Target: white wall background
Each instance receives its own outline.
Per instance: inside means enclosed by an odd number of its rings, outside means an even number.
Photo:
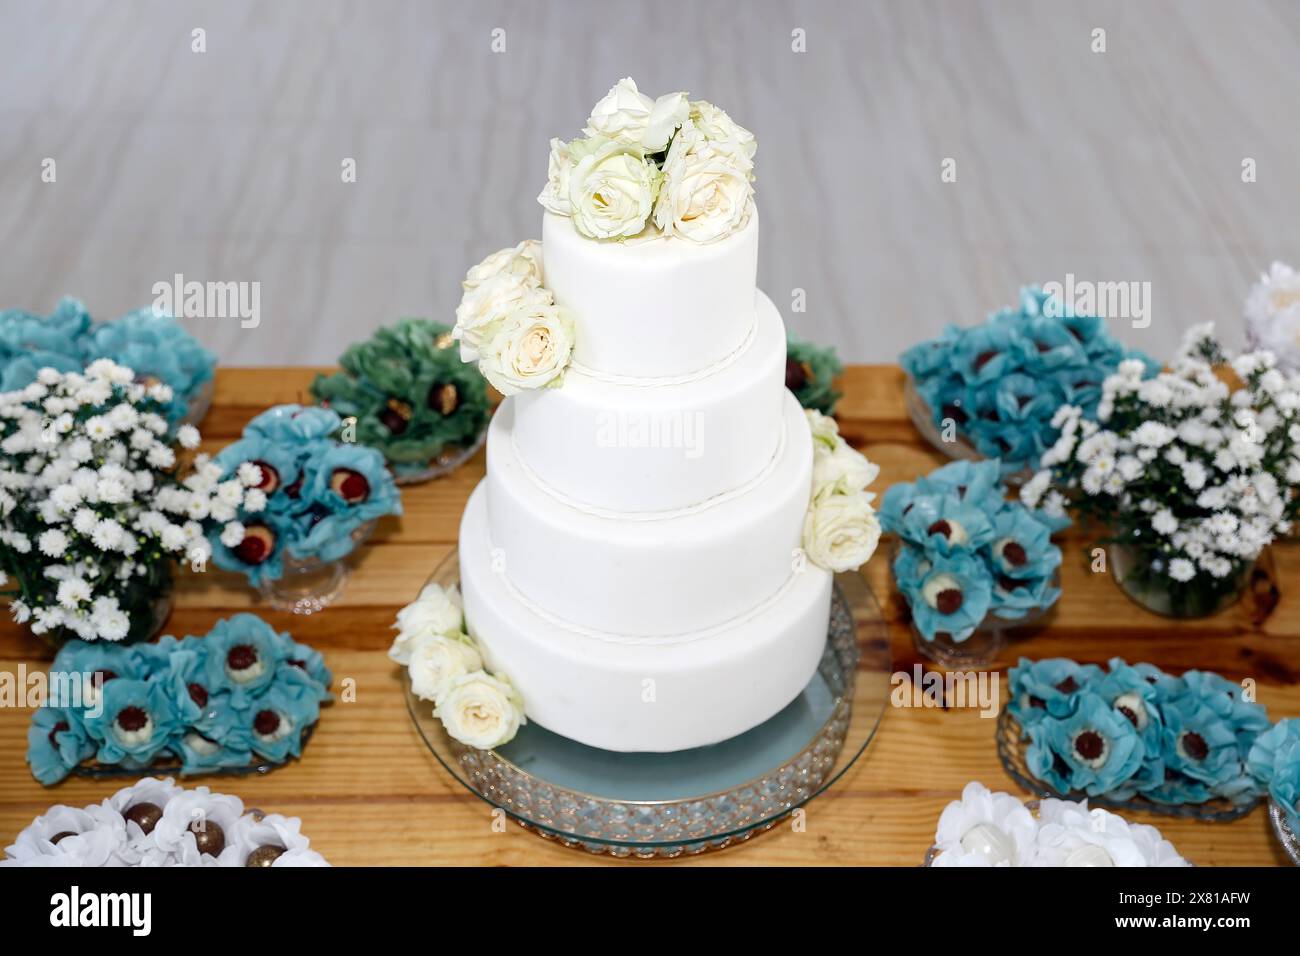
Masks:
[[[775,0],[594,0],[503,2],[293,0],[0,2],[0,305],[48,311],[62,293],[77,294],[102,318],[152,301],[152,284],[182,272],[187,279],[261,282],[261,326],[242,330],[234,319],[188,320],[195,333],[231,364],[330,363],[346,344],[401,314],[450,318],[463,270],[491,250],[539,232],[548,137],[575,135],[592,103],[626,73],[652,94],[680,88],[718,103],[756,132],[764,235],[759,279],[801,334],[836,344],[849,361],[890,361],[910,343],[1012,301],[1021,282],[1077,277],[1152,283],[1152,327],[1118,330],[1127,341],[1164,356],[1188,324],[1214,318],[1238,331],[1241,301],[1253,276],[1274,257],[1300,264],[1300,3],[1163,0],[1091,2],[779,2]],[[806,289],[807,313],[790,315],[791,289]],[[357,159],[359,182],[341,183],[342,158]],[[939,182],[944,157],[957,160],[957,183]],[[1090,51],[1092,28],[1107,30],[1107,53]],[[207,53],[191,52],[191,29],[206,29]],[[1242,183],[1242,158],[1256,160],[1258,182]],[[494,27],[506,29],[506,53],[489,50]],[[807,53],[791,52],[793,29],[806,30]],[[41,182],[41,161],[56,160],[57,182]]]

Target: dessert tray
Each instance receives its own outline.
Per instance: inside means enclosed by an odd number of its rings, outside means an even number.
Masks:
[[[1020,725],[1004,705],[997,719],[997,745],[998,755],[1005,771],[1022,788],[1039,797],[1075,800],[1086,798],[1090,806],[1097,806],[1115,810],[1143,812],[1151,814],[1216,822],[1229,822],[1247,815],[1261,802],[1262,797],[1239,804],[1220,797],[1200,803],[1169,804],[1152,801],[1139,795],[1131,799],[1115,800],[1103,795],[1093,796],[1079,792],[1066,794],[1060,793],[1044,781],[1035,777],[1028,768],[1025,754],[1027,743],[1021,739]]]
[[[891,665],[889,638],[881,612],[864,578],[853,573],[836,575],[826,646],[818,671],[801,695],[764,724],[722,743],[674,753],[619,753],[592,748],[557,735],[530,721],[511,742],[494,751],[475,750],[450,739],[426,702],[416,699],[404,674],[407,706],[419,734],[442,766],[467,789],[523,827],[568,846],[617,857],[667,858],[724,848],[773,827],[828,788],[854,764],[872,740],[889,697]],[[453,550],[429,580],[449,588],[459,581],[458,551]]]

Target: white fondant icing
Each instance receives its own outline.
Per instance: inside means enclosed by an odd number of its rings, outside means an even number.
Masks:
[[[643,242],[594,241],[579,234],[570,219],[546,212],[543,223],[543,259],[546,284],[558,304],[568,309],[575,321],[574,368],[618,376],[649,377],[686,376],[712,366],[740,348],[753,325],[758,243],[758,215],[754,212],[745,228],[716,243],[702,245],[672,236]]]
[[[712,627],[748,611],[776,593],[790,576],[811,490],[812,446],[804,415],[793,395],[784,394],[785,441],[783,452],[766,478],[741,495],[700,510],[654,520],[631,521],[585,513],[558,500],[530,477],[515,455],[510,433],[515,419],[512,399],[499,409],[490,426],[488,441],[487,503],[492,546],[511,581],[527,599],[574,625],[620,634],[648,636],[678,634]]]
[[[764,294],[757,293],[757,334],[736,360],[709,375],[688,383],[655,387],[608,383],[571,369],[562,388],[527,391],[512,398],[515,420],[513,437],[522,462],[562,498],[590,508],[626,512],[657,512],[689,507],[743,487],[771,465],[781,433],[786,346],[784,325],[776,308]]]
[[[461,585],[468,625],[491,669],[508,675],[521,692],[528,718],[554,732],[594,747],[623,752],[667,752],[712,744],[746,731],[773,716],[802,691],[815,671],[825,644],[832,576],[808,563],[794,576],[788,588],[758,614],[740,619],[735,625],[670,645],[620,642],[618,638],[577,633],[541,617],[517,600],[494,566],[488,531],[488,499],[493,491],[484,480],[472,495],[462,522],[460,539]],[[664,603],[679,600],[681,587],[673,586],[655,596]],[[604,603],[609,597],[588,584],[588,600]]]

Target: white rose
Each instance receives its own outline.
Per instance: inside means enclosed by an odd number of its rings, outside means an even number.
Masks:
[[[724,110],[706,101],[698,100],[690,103],[690,118],[703,135],[709,140],[731,142],[736,144],[748,158],[752,159],[756,153],[757,145],[754,135],[748,130],[733,121]]]
[[[421,699],[437,703],[441,701],[456,679],[481,669],[483,665],[479,652],[464,635],[425,634],[412,643],[408,668],[413,693]]]
[[[557,138],[552,138],[548,165],[548,180],[546,186],[538,197],[538,202],[549,211],[566,217],[571,215],[572,209],[569,199],[569,178],[573,160],[569,145]]]
[[[656,103],[639,91],[635,82],[630,78],[623,78],[593,107],[584,132],[588,137],[603,137],[634,145],[639,144]]]
[[[753,163],[736,144],[711,142],[688,121],[674,138],[663,167],[663,180],[654,214],[654,222],[665,234],[674,234],[701,244],[717,240],[741,228],[749,219],[753,188],[750,178]]]
[[[690,111],[690,105],[685,92],[677,92],[661,96],[655,101],[639,144],[651,153],[658,153],[665,149],[676,131],[687,121]]]
[[[579,232],[591,238],[604,239],[632,237],[642,231],[653,210],[661,178],[659,170],[640,147],[616,141],[603,142],[577,160],[569,175],[569,199],[574,223]]]
[[[471,291],[486,282],[503,274],[522,276],[538,287],[544,284],[541,254],[541,243],[537,240],[526,240],[513,247],[508,247],[493,253],[469,270],[462,284],[463,291]]]
[[[813,498],[817,499],[832,494],[851,495],[864,491],[878,476],[879,468],[837,435],[835,447],[829,448],[821,442],[816,442],[814,446],[813,485]],[[867,495],[868,502],[875,496]]]
[[[813,438],[815,448],[822,448],[833,450],[841,440],[839,436],[837,423],[835,419],[814,409],[805,409],[805,415],[808,421]]]
[[[400,632],[389,651],[390,659],[404,666],[410,663],[411,648],[415,640],[427,635],[441,635],[459,633],[462,629],[464,621],[461,598],[457,588],[445,589],[436,583],[427,585],[416,600],[398,612],[396,623],[392,626]]]
[[[529,274],[502,272],[466,292],[456,311],[456,323],[452,337],[461,342],[461,357],[464,362],[477,361],[486,339],[490,338],[495,327],[516,309],[549,305],[552,301],[551,293],[534,282]]]
[[[522,702],[516,689],[505,679],[479,671],[456,678],[433,713],[440,719],[449,735],[463,744],[480,749],[490,749],[501,746],[513,739],[520,726],[526,722]]]
[[[495,330],[491,340],[484,345],[479,364],[480,372],[504,395],[512,395],[522,390],[561,385],[564,371],[569,363],[573,347],[574,325],[567,312],[559,307],[547,304],[520,308],[504,320]]]
[[[803,531],[803,547],[810,560],[816,565],[828,571],[841,572],[856,569],[866,562],[876,549],[881,531],[878,519],[864,494],[845,495],[835,494],[813,501],[806,516]]]

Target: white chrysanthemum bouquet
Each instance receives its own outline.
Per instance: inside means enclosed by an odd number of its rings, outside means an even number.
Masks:
[[[1125,569],[1115,569],[1130,594],[1162,592],[1163,600],[1148,606],[1180,617],[1211,613],[1237,593],[1248,571],[1268,543],[1289,532],[1300,502],[1300,377],[1280,371],[1271,351],[1248,352],[1230,360],[1213,337],[1212,324],[1191,329],[1170,370],[1143,380],[1141,363],[1126,361],[1104,383],[1096,422],[1086,421],[1076,407],[1062,406],[1053,422],[1061,437],[1040,459],[1045,468],[1021,489],[1026,504],[1035,508],[1053,483],[1081,513],[1108,526]],[[1225,364],[1239,381],[1234,388],[1215,372]]]
[[[173,391],[167,385],[135,383],[133,370],[106,359],[94,362],[81,373],[42,369],[35,382],[21,390],[0,394],[0,566],[14,619],[51,638],[116,641],[146,639],[157,624],[154,608],[170,591],[175,563],[181,559],[202,570],[211,554],[207,531],[219,527],[229,536],[243,534],[234,518],[241,507],[252,512],[265,507],[265,495],[237,479],[221,482],[222,468],[200,454],[182,479],[173,440],[185,449],[196,449],[201,438],[194,426],[181,426],[173,435],[164,413]]]

